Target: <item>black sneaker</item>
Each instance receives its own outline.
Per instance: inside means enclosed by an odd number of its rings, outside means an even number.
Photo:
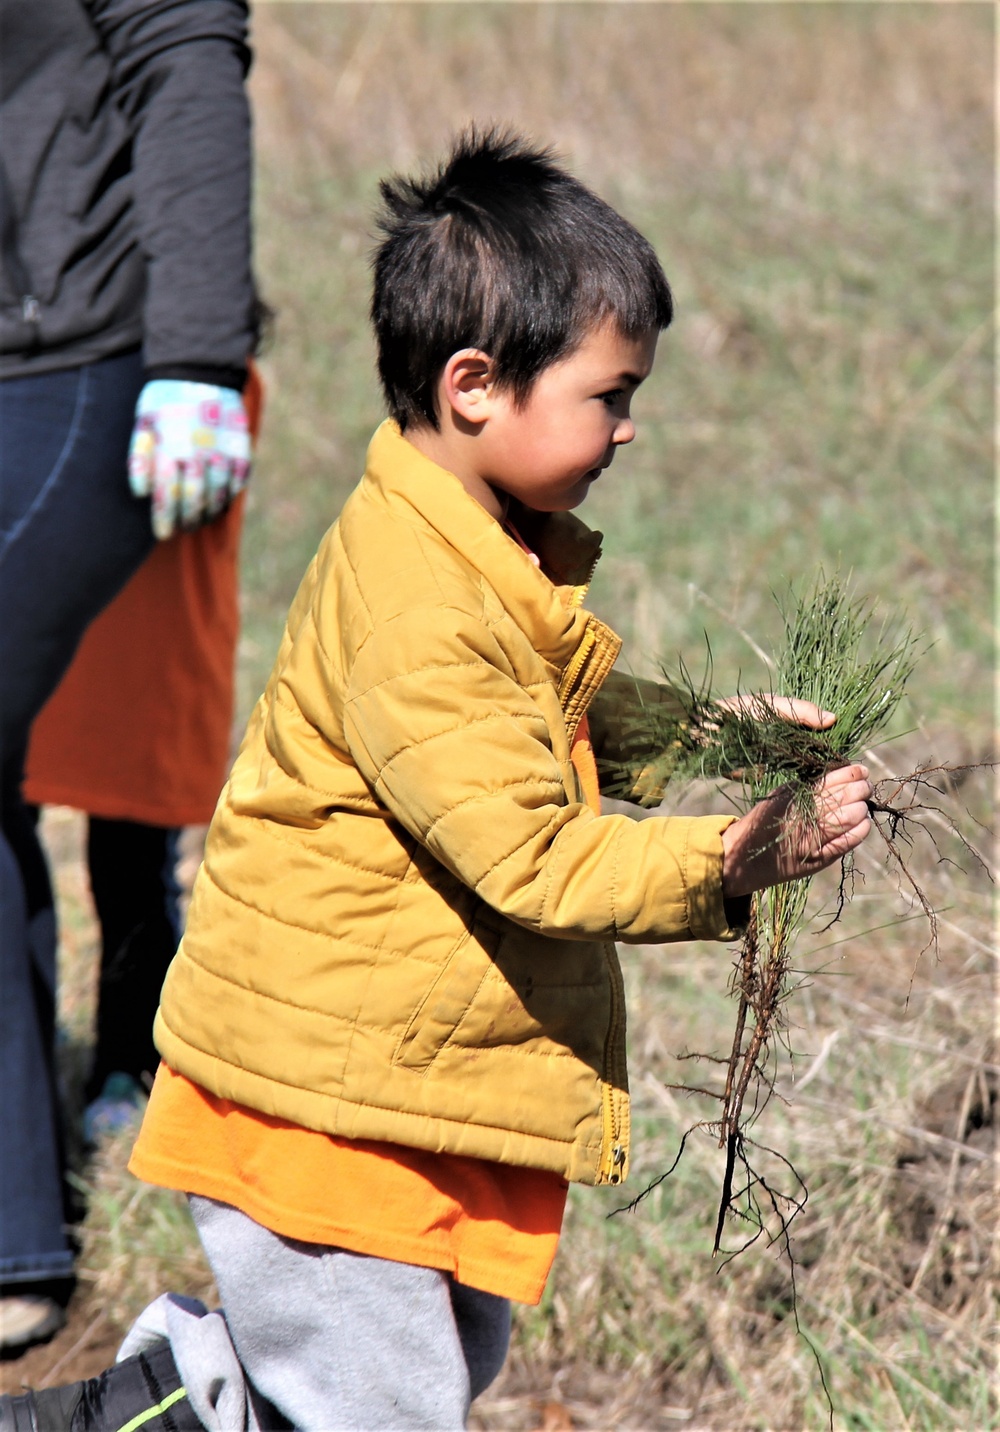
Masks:
[[[0,1398],[0,1432],[203,1432],[202,1424],[192,1410],[167,1341],[111,1367],[97,1377],[55,1388]]]

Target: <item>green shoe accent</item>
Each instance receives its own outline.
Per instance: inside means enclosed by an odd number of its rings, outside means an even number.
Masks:
[[[148,1409],[141,1413],[118,1429],[117,1432],[134,1432],[160,1414],[166,1411],[180,1400],[186,1397],[186,1389],[182,1386],[174,1391],[157,1406]]]

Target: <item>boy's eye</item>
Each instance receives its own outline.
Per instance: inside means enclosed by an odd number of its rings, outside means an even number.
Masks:
[[[615,389],[600,395],[600,400],[610,407],[615,405],[620,401],[624,394],[624,390],[620,389]]]

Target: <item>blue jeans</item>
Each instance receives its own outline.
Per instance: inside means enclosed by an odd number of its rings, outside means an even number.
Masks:
[[[148,501],[131,497],[127,476],[127,454],[136,401],[143,382],[141,356],[134,350],[83,367],[0,382],[0,753],[2,764],[0,863],[0,1284],[31,1282],[69,1276],[73,1265],[64,1227],[60,1126],[54,1066],[56,936],[50,884],[33,817],[21,799],[22,768],[31,723],[60,680],[87,625],[114,596],[153,547]]]

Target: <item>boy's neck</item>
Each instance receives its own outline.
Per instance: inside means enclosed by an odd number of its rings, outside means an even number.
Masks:
[[[429,424],[408,425],[404,436],[422,455],[456,476],[466,492],[496,520],[502,522],[506,514],[508,500],[505,494],[496,490],[480,475],[476,461],[475,446],[479,430],[449,411],[441,417],[441,429],[436,429]]]

